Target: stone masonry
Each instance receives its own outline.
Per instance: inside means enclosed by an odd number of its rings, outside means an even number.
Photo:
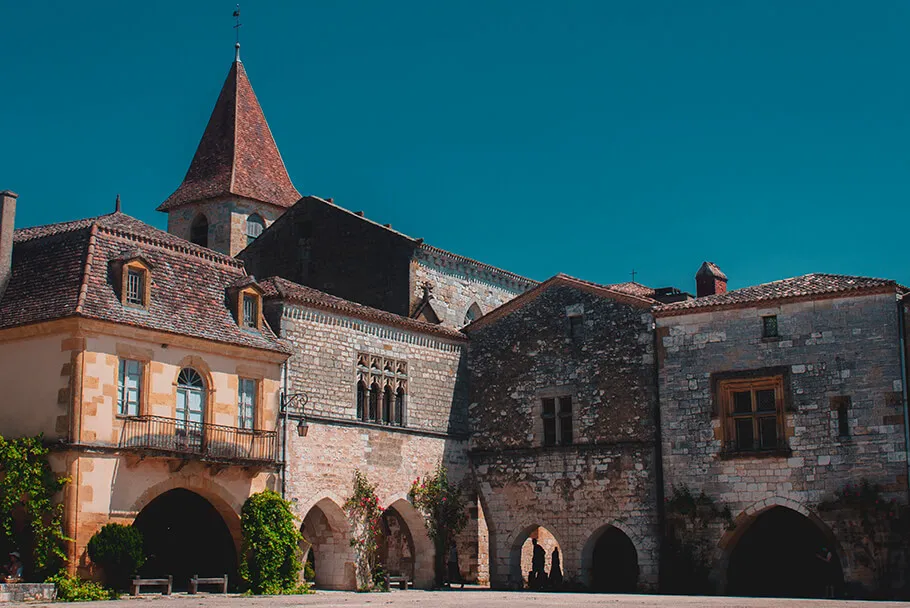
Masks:
[[[284,210],[273,205],[250,200],[233,197],[187,204],[170,211],[168,215],[168,232],[190,241],[192,223],[199,214],[205,214],[209,228],[208,236],[209,240],[208,247],[217,251],[231,255],[235,255],[247,247],[246,221],[249,216],[255,213],[263,217],[266,229]]]
[[[665,489],[684,485],[730,507],[740,524],[769,506],[781,505],[814,517],[817,503],[831,497],[846,484],[863,478],[883,486],[889,497],[905,498],[907,487],[907,456],[904,445],[898,310],[893,293],[826,299],[665,316],[658,313],[657,330],[660,341],[660,397]],[[717,396],[712,393],[712,379],[716,374],[769,368],[783,370],[786,395],[784,426],[789,452],[762,457],[727,454],[723,451],[724,432],[718,415]],[[848,436],[839,434],[838,410],[832,407],[832,397],[849,396]],[[842,559],[846,579],[869,583],[867,571],[863,573],[849,551]],[[712,541],[719,546],[715,575],[723,588],[728,545],[719,536]],[[777,315],[780,337],[762,338],[762,318],[766,315]]]
[[[563,572],[568,585],[590,585],[594,546],[605,531],[614,526],[628,536],[636,548],[639,573],[638,586],[645,590],[657,584],[657,524],[654,366],[652,320],[647,302],[615,300],[579,282],[550,281],[512,302],[506,314],[495,314],[469,327],[471,388],[471,455],[490,536],[490,579],[494,588],[516,587],[522,585],[521,549],[528,536],[541,526],[554,536],[561,549]],[[543,446],[542,397],[571,395],[574,438],[571,444]],[[581,315],[581,335],[570,336],[570,315]]]

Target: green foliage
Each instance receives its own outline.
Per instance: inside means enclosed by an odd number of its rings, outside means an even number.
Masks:
[[[144,564],[146,559],[142,534],[137,528],[118,524],[107,524],[98,531],[90,540],[87,547],[88,554],[92,561],[104,569],[107,584],[116,589],[126,590],[129,584],[130,578],[137,573],[139,568]]]
[[[467,510],[460,485],[450,483],[445,465],[439,463],[432,474],[422,481],[418,477],[412,484],[409,494],[412,503],[424,516],[428,535],[434,542],[436,553],[436,583],[441,585],[444,578],[444,561],[455,538],[464,528],[467,523]]]
[[[289,503],[272,491],[266,490],[250,496],[244,504],[241,514],[241,525],[243,540],[241,553],[240,574],[252,593],[272,595],[306,593],[309,589],[306,583],[301,583],[299,578],[302,567],[300,545],[302,537]]]
[[[819,504],[818,511],[832,521],[835,534],[845,548],[849,548],[858,565],[871,571],[876,583],[877,591],[883,597],[894,593],[893,587],[901,578],[900,569],[910,555],[910,513],[907,506],[899,503],[895,499],[887,500],[882,496],[881,487],[863,479],[858,485],[848,484],[832,498]]]
[[[308,561],[304,563],[303,569],[304,579],[307,581],[315,581],[315,572],[312,561]]]
[[[58,570],[66,558],[63,545],[68,540],[63,531],[63,504],[54,502],[54,496],[61,491],[69,480],[65,478],[58,478],[52,471],[48,462],[48,448],[44,446],[40,434],[36,437],[7,440],[0,436],[0,533],[2,544],[13,547],[21,552],[24,547],[32,547],[31,560],[23,553],[26,575],[40,580],[49,574]],[[14,523],[17,513],[23,513],[28,535],[17,534]]]
[[[722,526],[727,529],[734,527],[733,517],[728,506],[720,507],[702,491],[696,496],[685,485],[673,488],[671,496],[665,498],[665,516],[666,526],[662,554],[661,581],[662,591],[669,593],[706,594],[712,591],[709,580],[710,566],[713,560],[713,544],[710,539],[712,535],[707,529]]]
[[[376,486],[369,481],[359,470],[355,470],[353,478],[353,492],[343,506],[351,525],[352,532],[350,543],[356,554],[356,570],[357,587],[359,591],[371,591],[376,587],[374,575],[376,571],[379,542],[382,536],[381,521],[383,510],[380,506],[375,491]]]
[[[57,591],[57,599],[61,601],[73,602],[106,600],[117,599],[117,594],[97,583],[68,575],[63,571],[62,571],[47,579],[46,582],[55,584]]]

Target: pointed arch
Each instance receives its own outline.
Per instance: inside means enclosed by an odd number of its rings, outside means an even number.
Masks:
[[[467,325],[480,318],[484,314],[476,302],[473,302],[466,311],[463,322],[463,325]]]
[[[265,220],[257,213],[253,213],[247,217],[246,224],[246,228],[247,246],[253,242],[262,234],[265,229]]]
[[[205,247],[208,247],[209,241],[209,223],[205,213],[198,213],[193,220],[190,227],[190,241],[195,244]]]
[[[312,504],[307,510],[301,524],[303,561],[312,558],[315,574],[315,581],[317,588],[324,589],[353,590],[356,586],[354,571],[354,555],[350,545],[350,526],[346,516],[336,500],[328,496],[324,496]]]

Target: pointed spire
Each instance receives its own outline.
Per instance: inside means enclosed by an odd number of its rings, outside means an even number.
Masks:
[[[259,103],[249,81],[243,64],[238,58],[232,65],[186,175],[179,188],[158,207],[158,211],[166,211],[182,205],[218,197],[235,196],[268,203],[283,208],[290,207],[301,198],[291,181]]]
[[[121,200],[119,192],[116,196],[115,203],[115,213],[120,213],[121,211]]]

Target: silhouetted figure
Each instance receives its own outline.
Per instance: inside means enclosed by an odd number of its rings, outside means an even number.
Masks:
[[[835,598],[834,588],[833,563],[832,564],[833,556],[830,550],[824,545],[816,555],[816,557],[820,562],[820,569],[821,579],[824,585],[824,598]]]
[[[537,539],[532,538],[533,551],[532,556],[532,570],[529,579],[529,588],[534,589],[541,589],[546,584],[547,578],[545,570],[545,551],[538,543]]]
[[[455,583],[460,583],[463,590],[464,585],[464,580],[462,579],[458,563],[458,556],[456,543],[452,542],[448,558],[447,568],[448,585],[450,589]]]
[[[560,555],[558,547],[555,547],[551,555],[551,567],[549,575],[549,588],[556,590],[560,588],[563,581],[563,575],[561,571]]]

